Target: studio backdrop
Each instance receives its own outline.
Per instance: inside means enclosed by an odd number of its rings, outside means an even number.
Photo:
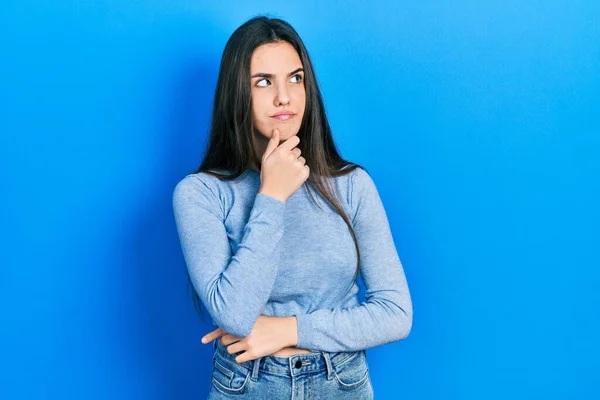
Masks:
[[[0,339],[0,399],[203,399],[208,394],[213,349],[199,340],[214,327],[195,312],[173,217],[171,199],[175,183],[197,168],[203,155],[221,53],[231,32],[257,13],[286,19],[298,30],[312,58],[335,139],[344,157],[367,167],[377,185],[408,280],[414,307],[413,329],[407,339],[367,350],[376,399],[600,399],[600,295],[600,182],[600,4],[596,1],[300,1],[82,1],[8,0],[0,12],[0,167],[2,247],[0,254],[0,297],[2,308]]]

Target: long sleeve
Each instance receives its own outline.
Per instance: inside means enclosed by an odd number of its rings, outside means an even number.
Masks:
[[[369,174],[361,168],[356,168],[352,177],[351,203],[355,214],[351,216],[359,246],[361,261],[361,275],[365,284],[365,302],[349,308],[320,309],[310,313],[296,315],[298,327],[298,347],[318,351],[355,351],[369,348],[406,338],[412,328],[412,303],[404,271],[394,244],[388,219],[375,184]]]
[[[184,257],[193,286],[217,326],[233,336],[246,337],[250,334],[255,323],[268,299],[276,278],[278,261],[276,248],[283,235],[285,203],[259,192],[256,196],[240,242],[234,255],[231,248],[224,223],[225,215],[222,204],[214,190],[197,175],[189,175],[178,183],[173,192],[173,209],[178,233]]]

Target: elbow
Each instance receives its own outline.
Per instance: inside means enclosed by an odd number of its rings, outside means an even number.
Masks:
[[[228,315],[221,313],[214,319],[215,324],[222,330],[226,333],[239,338],[244,338],[250,335],[254,325],[254,322],[250,321],[245,321],[233,315]]]
[[[215,290],[216,284],[200,293],[208,293],[207,297],[203,297],[202,300],[207,306],[210,315],[215,325],[219,327],[222,331],[235,337],[242,338],[249,336],[256,322],[257,318],[252,318],[249,313],[242,311],[243,307],[237,303],[234,298],[232,301],[226,301],[225,297],[221,295],[220,291]]]
[[[398,327],[396,340],[401,340],[406,339],[409,335],[412,329],[413,319],[413,315],[412,308],[409,304],[409,306],[402,308],[400,308],[397,316],[398,318],[396,322],[396,326]]]

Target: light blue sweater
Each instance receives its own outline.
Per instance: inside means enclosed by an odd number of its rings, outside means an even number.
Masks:
[[[364,169],[358,168],[344,176],[331,178],[356,231],[361,257],[361,274],[365,287],[365,302],[359,302],[357,283],[348,291],[356,270],[357,254],[350,231],[343,220],[311,185],[311,194],[323,209],[316,206],[303,185],[284,202],[259,192],[260,172],[248,169],[236,181],[224,181],[205,173],[187,175],[176,186],[173,193],[173,205],[176,224],[185,261],[194,287],[216,325],[233,336],[248,337],[259,315],[298,317],[298,348],[330,352],[362,350],[406,338],[412,327],[412,303],[404,271],[397,253],[384,207],[372,178]]]

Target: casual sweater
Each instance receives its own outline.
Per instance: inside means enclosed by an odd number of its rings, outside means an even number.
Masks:
[[[279,317],[297,316],[298,348],[332,352],[362,350],[406,338],[412,327],[412,303],[403,268],[395,247],[386,213],[374,182],[366,170],[359,167],[344,176],[330,178],[355,231],[360,251],[360,274],[365,287],[365,302],[358,301],[359,286],[353,282],[357,264],[357,253],[350,230],[340,215],[312,186],[310,195],[303,185],[284,202],[259,192],[261,181],[259,172],[248,169],[234,181],[225,181],[203,172],[185,176],[176,186],[173,193],[173,207],[176,225],[187,269],[194,287],[216,326],[235,337],[248,337],[260,314]]]

